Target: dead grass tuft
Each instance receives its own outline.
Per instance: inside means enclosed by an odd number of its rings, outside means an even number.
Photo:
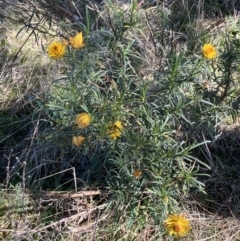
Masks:
[[[47,240],[51,239],[56,240],[60,238],[68,237],[68,240],[91,240],[99,225],[109,217],[110,213],[105,213],[103,212],[106,207],[106,203],[101,204],[101,197],[104,194],[99,191],[83,191],[72,194],[69,192],[44,192],[40,194],[38,193],[28,191],[24,193],[19,186],[18,189],[13,190],[9,189],[7,190],[1,189],[2,199],[0,204],[1,216],[0,228],[1,238],[5,240],[12,240],[13,237],[18,237],[19,240],[32,239],[42,240],[43,238]],[[96,203],[96,196],[99,201]]]

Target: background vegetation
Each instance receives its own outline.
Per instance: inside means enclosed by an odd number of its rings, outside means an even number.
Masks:
[[[238,1],[197,1],[193,0],[175,1],[81,1],[68,1],[26,0],[20,1],[0,2],[0,42],[1,47],[0,72],[0,169],[1,173],[0,206],[0,240],[174,240],[166,232],[163,222],[171,213],[183,213],[191,223],[192,231],[181,240],[239,240],[239,157],[239,91],[240,21],[237,14],[240,10]],[[79,32],[83,33],[85,47],[73,48],[70,43],[66,47],[66,54],[58,60],[49,58],[48,47],[54,41],[67,41]],[[202,48],[208,42],[217,50],[217,58],[210,59],[202,56]],[[76,122],[76,116],[81,113],[88,113],[92,121],[84,128],[79,128]],[[84,141],[78,146],[72,142],[73,136],[84,136]],[[116,139],[110,137],[117,131]],[[115,126],[119,121],[123,127]]]

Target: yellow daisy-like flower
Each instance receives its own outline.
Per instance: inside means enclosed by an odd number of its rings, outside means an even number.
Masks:
[[[72,140],[72,144],[78,146],[79,146],[84,142],[85,138],[86,137],[80,136],[73,136]]]
[[[123,128],[121,121],[117,121],[112,125],[108,125],[107,133],[111,138],[115,140],[117,138],[121,136],[121,132]]]
[[[74,36],[76,37],[70,37],[70,43],[74,49],[75,48],[78,49],[84,47],[84,42],[83,44],[84,39],[82,33],[83,32],[79,32],[79,33]]]
[[[84,112],[82,113],[81,113],[76,116],[76,120],[75,121],[79,128],[83,128],[87,127],[90,123],[91,121],[91,117],[88,113]]]
[[[183,216],[185,215],[172,214],[174,215],[170,215],[164,222],[164,225],[167,231],[171,236],[180,237],[181,237],[189,233],[190,229],[191,229],[189,221]]]
[[[48,53],[49,57],[50,57],[54,59],[58,59],[62,57],[65,54],[66,50],[66,46],[61,42],[55,41],[51,43],[48,47]]]
[[[134,170],[133,175],[135,178],[140,178],[140,177],[142,174],[143,173],[139,170]]]
[[[211,59],[216,58],[217,54],[216,48],[211,44],[209,42],[208,44],[204,44],[203,49],[202,47],[202,52],[203,56],[207,58],[207,59]]]

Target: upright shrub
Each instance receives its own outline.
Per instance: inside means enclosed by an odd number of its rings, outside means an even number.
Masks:
[[[76,26],[70,23],[61,28],[60,34],[56,33],[54,39],[45,47],[46,53],[58,67],[60,63],[64,64],[60,78],[53,79],[47,95],[36,101],[37,111],[43,129],[32,140],[31,147],[36,146],[19,158],[26,163],[26,187],[44,189],[87,189],[100,188],[108,192],[108,207],[115,211],[114,216],[119,223],[127,224],[126,228],[138,232],[148,226],[155,226],[154,235],[160,239],[167,233],[174,236],[183,236],[190,231],[190,224],[181,212],[182,200],[188,196],[192,188],[204,193],[204,184],[196,178],[209,169],[207,163],[196,157],[194,151],[203,144],[207,143],[206,139],[214,138],[214,131],[222,118],[234,113],[228,102],[228,97],[234,77],[233,70],[236,66],[234,59],[237,47],[228,39],[219,47],[220,41],[215,42],[203,31],[192,41],[169,40],[170,22],[168,15],[162,7],[156,8],[155,17],[162,22],[156,22],[146,14],[143,22],[137,23],[141,16],[141,11],[137,11],[137,1],[132,1],[127,9],[117,8],[109,0],[106,6],[107,23],[105,29],[94,31],[91,27],[91,18],[86,9],[86,24],[82,23]],[[149,30],[151,39],[145,50],[141,42]],[[20,164],[12,173],[18,171],[23,170]],[[154,52],[151,57],[147,56],[149,49]],[[118,227],[116,233],[123,231]]]

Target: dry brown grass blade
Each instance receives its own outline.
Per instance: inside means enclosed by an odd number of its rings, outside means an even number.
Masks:
[[[40,193],[43,194],[41,195],[47,198],[80,198],[92,196],[101,195],[102,193],[102,191],[98,190],[94,191],[79,191],[75,193],[65,192],[53,192],[55,191],[44,192]]]

